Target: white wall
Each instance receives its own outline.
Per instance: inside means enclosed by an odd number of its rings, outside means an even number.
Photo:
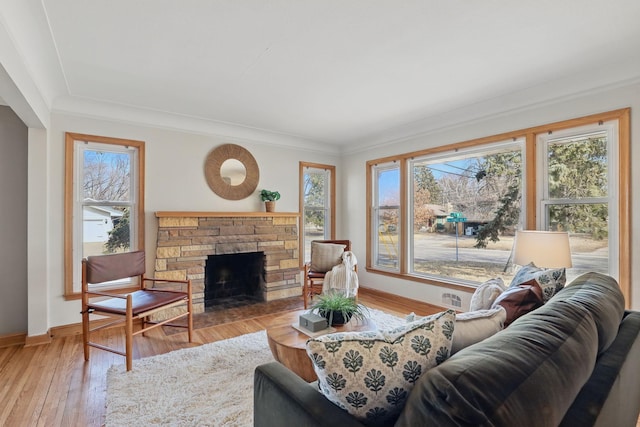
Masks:
[[[363,268],[366,254],[365,220],[366,216],[366,161],[372,159],[471,139],[625,107],[632,107],[632,183],[640,188],[640,170],[634,165],[640,165],[640,150],[635,149],[640,143],[640,116],[633,113],[640,110],[640,84],[634,84],[548,104],[431,133],[338,157],[313,151],[266,144],[256,140],[241,140],[228,137],[180,132],[55,113],[52,117],[46,140],[47,161],[36,168],[29,167],[29,201],[42,201],[48,206],[37,214],[43,216],[34,219],[35,211],[29,210],[30,224],[37,223],[46,228],[46,249],[35,251],[37,256],[30,256],[30,265],[42,265],[36,269],[29,268],[29,336],[46,332],[46,328],[80,322],[80,302],[63,300],[64,131],[141,140],[146,141],[146,247],[152,250],[155,246],[157,222],[154,211],[261,211],[263,207],[257,195],[238,201],[227,201],[216,196],[207,186],[203,172],[204,160],[210,150],[223,143],[236,143],[248,149],[255,157],[260,168],[260,180],[257,190],[264,188],[279,190],[282,194],[277,210],[294,212],[298,211],[298,161],[305,161],[337,165],[337,196],[339,203],[336,235],[353,240],[353,248],[362,266],[359,270],[360,285],[440,305],[443,290],[433,286],[369,273]],[[640,274],[640,232],[633,225],[640,223],[640,197],[632,196],[632,277]],[[632,286],[632,307],[640,309],[640,282]],[[463,298],[463,307],[468,306],[470,294],[455,292]],[[46,289],[41,288],[43,280],[32,280],[31,274],[40,272],[35,279],[46,277]],[[153,253],[146,262],[150,270],[153,260]]]
[[[8,106],[0,106],[0,197],[2,201],[0,205],[0,259],[0,296],[0,335],[14,333],[23,333],[27,331],[27,179],[27,147],[28,129],[19,117]]]
[[[367,213],[366,200],[366,161],[384,157],[493,135],[505,132],[627,107],[631,107],[632,165],[632,188],[640,188],[640,113],[640,84],[635,83],[622,87],[613,88],[560,101],[532,107],[528,109],[437,131],[344,156],[341,164],[343,176],[341,184],[344,188],[344,196],[340,213],[343,227],[347,230],[357,257],[364,263],[366,252],[366,225],[364,219]],[[442,299],[442,293],[451,291],[430,285],[369,273],[362,266],[359,270],[360,285],[440,305]],[[640,276],[640,229],[635,225],[640,224],[640,193],[636,190],[631,197],[632,218],[631,223],[632,233],[632,297],[631,301],[633,309],[640,309],[640,280],[634,279]],[[455,291],[462,298],[463,308],[468,308],[471,293]]]
[[[64,132],[72,132],[145,141],[146,159],[145,193],[147,266],[148,271],[152,273],[157,227],[156,211],[209,211],[252,212],[265,210],[257,193],[263,188],[280,191],[282,196],[277,205],[277,211],[298,212],[298,169],[300,161],[315,162],[336,165],[339,160],[336,156],[313,151],[268,145],[258,141],[241,140],[213,135],[193,134],[55,113],[51,116],[51,126],[48,134],[49,156],[47,178],[47,188],[41,188],[42,196],[48,195],[50,201],[48,234],[50,242],[47,252],[50,264],[50,273],[48,283],[48,314],[40,311],[28,314],[42,320],[47,319],[48,328],[80,322],[80,304],[79,300],[65,301],[63,297],[64,283],[63,221],[64,217]],[[231,201],[222,199],[209,189],[204,176],[204,162],[209,151],[223,143],[235,143],[249,150],[255,158],[260,168],[260,180],[255,194],[243,200]],[[47,331],[29,329],[29,335],[41,334]],[[30,175],[39,173],[29,170]]]

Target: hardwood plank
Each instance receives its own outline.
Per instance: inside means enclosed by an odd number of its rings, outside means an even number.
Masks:
[[[105,424],[106,402],[106,382],[107,372],[112,365],[125,365],[124,357],[92,348],[89,362],[84,361],[82,346],[82,336],[74,333],[77,325],[56,328],[51,343],[28,347],[17,345],[0,348],[0,425],[41,426],[100,426]],[[302,297],[294,301],[277,301],[226,313],[215,313],[199,322],[201,327],[194,330],[194,343],[188,343],[186,331],[176,328],[158,328],[149,332],[146,337],[138,336],[134,338],[134,371],[136,361],[142,358],[208,343],[262,330],[282,321],[282,316],[290,316],[291,323],[297,319],[297,311],[303,308]],[[386,294],[362,289],[358,300],[367,306],[403,316],[412,311],[421,316],[441,311],[439,307]],[[124,348],[124,338],[120,328],[109,328],[101,331],[95,335],[96,341]]]

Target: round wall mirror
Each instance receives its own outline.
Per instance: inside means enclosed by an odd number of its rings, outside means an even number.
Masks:
[[[233,186],[237,186],[243,183],[246,177],[246,169],[243,163],[238,160],[234,159],[228,159],[222,163],[221,168],[221,175],[223,180],[228,184]]]
[[[255,191],[259,180],[259,169],[257,163],[251,153],[242,147],[234,144],[224,144],[213,149],[207,156],[204,169],[206,180],[209,186],[216,194],[225,199],[230,200],[239,200],[247,197]]]

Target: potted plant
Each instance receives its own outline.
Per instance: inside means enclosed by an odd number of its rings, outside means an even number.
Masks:
[[[265,208],[267,212],[275,212],[275,201],[279,200],[281,196],[278,191],[272,191],[264,189],[260,192],[261,201],[265,202]]]
[[[355,297],[348,297],[338,291],[333,290],[317,296],[317,302],[312,306],[311,311],[321,316],[326,318],[330,326],[343,325],[353,318],[360,320],[364,320],[368,314],[368,309],[363,305],[357,303]]]

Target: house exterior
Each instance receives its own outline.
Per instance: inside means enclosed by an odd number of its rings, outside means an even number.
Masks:
[[[83,252],[84,256],[93,255],[98,255],[103,254],[105,250],[104,245],[109,239],[109,234],[113,229],[117,220],[123,216],[122,212],[112,208],[103,206],[83,206]]]

